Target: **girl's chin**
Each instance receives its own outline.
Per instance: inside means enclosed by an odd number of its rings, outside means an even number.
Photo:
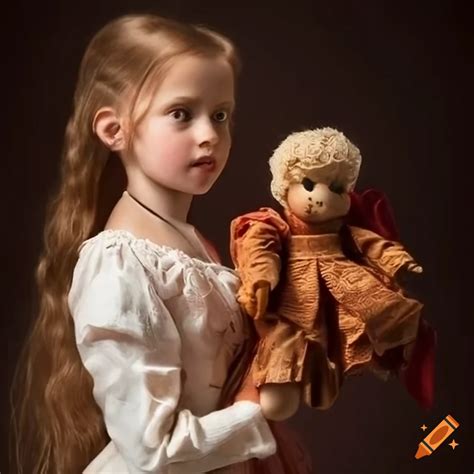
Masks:
[[[193,187],[191,194],[192,194],[196,196],[207,194],[212,188],[214,184],[214,181],[210,182],[212,183],[206,182],[208,183],[204,183],[200,186],[197,185]]]
[[[211,181],[207,180],[205,181],[190,183],[185,187],[179,186],[177,182],[175,185],[169,184],[164,187],[170,190],[184,195],[184,194],[192,196],[196,196],[205,194],[213,187],[215,180]]]
[[[195,183],[195,185],[193,185],[193,194],[196,195],[203,195],[207,193],[212,189],[215,184],[217,180],[218,176],[216,176],[211,179],[204,180],[199,183]]]
[[[193,194],[196,196],[204,195],[208,193],[212,188],[212,186],[208,186],[204,188],[202,188],[194,192]]]

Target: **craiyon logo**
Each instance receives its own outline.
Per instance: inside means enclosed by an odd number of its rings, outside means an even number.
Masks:
[[[429,433],[419,444],[414,458],[419,459],[426,456],[430,456],[440,445],[444,443],[453,432],[459,427],[459,423],[450,415],[448,415],[434,428]],[[453,438],[449,445],[454,450],[459,444]],[[424,432],[428,427],[424,425],[420,427]]]

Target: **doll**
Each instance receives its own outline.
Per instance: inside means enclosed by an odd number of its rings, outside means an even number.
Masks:
[[[399,277],[408,271],[419,275],[422,269],[400,243],[386,239],[374,232],[345,223],[351,204],[351,195],[357,179],[361,162],[360,150],[340,132],[330,127],[290,134],[275,150],[269,161],[272,174],[271,190],[274,197],[283,207],[283,215],[268,207],[235,218],[231,224],[231,255],[242,282],[238,296],[239,302],[260,329],[261,337],[250,370],[251,377],[259,390],[263,412],[267,418],[276,420],[288,418],[295,412],[302,400],[311,407],[327,409],[336,401],[344,377],[369,369],[381,375],[387,375],[408,364],[417,339],[422,303],[406,296],[399,283]]]

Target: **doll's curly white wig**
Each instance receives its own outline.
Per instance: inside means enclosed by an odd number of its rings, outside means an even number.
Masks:
[[[341,170],[345,188],[349,191],[353,190],[358,177],[361,161],[361,157],[359,149],[347,139],[343,133],[333,128],[326,127],[324,128],[292,133],[275,149],[269,160],[270,168],[272,174],[271,191],[276,200],[286,208],[286,197],[290,184],[301,181],[306,171],[336,165]]]

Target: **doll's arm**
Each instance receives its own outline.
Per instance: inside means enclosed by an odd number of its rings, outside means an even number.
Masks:
[[[288,226],[275,210],[268,208],[262,208],[258,211],[241,216],[233,220],[231,224],[231,253],[232,259],[242,281],[238,296],[239,301],[247,312],[252,316],[261,316],[265,311],[269,291],[274,289],[278,283],[281,266],[280,254],[282,247],[282,238],[288,233]]]
[[[350,230],[355,243],[362,255],[370,261],[370,263],[380,268],[386,273],[392,277],[396,276],[400,270],[407,270],[416,273],[421,273],[422,269],[400,243],[393,241],[387,240],[375,233],[365,229],[351,226]]]

